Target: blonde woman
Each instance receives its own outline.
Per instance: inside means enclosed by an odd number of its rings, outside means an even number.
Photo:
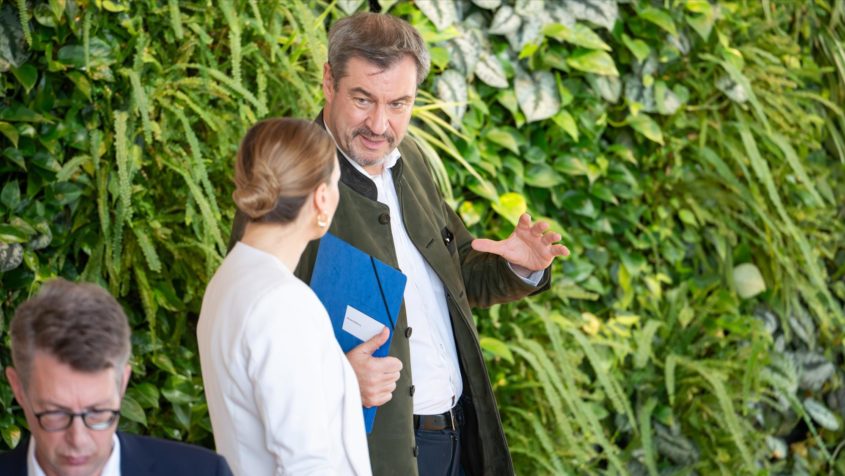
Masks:
[[[252,476],[291,474],[371,474],[357,378],[334,338],[330,319],[313,291],[292,274],[307,243],[325,234],[338,204],[338,166],[335,146],[329,135],[313,123],[291,119],[269,119],[252,126],[240,146],[236,163],[234,202],[250,219],[242,239],[232,248],[206,289],[197,331],[204,384],[217,450],[226,457],[237,476]]]

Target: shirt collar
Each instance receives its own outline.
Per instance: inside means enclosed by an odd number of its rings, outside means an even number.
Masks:
[[[101,473],[101,476],[121,476],[120,465],[120,444],[119,439],[116,434],[113,434],[113,444],[112,451]],[[35,438],[31,436],[29,439],[29,443],[27,455],[27,476],[45,476],[45,473],[35,458]]]

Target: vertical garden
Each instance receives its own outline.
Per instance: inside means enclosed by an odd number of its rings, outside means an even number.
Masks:
[[[315,117],[321,106],[320,78],[326,54],[326,26],[338,18],[380,2],[383,11],[406,18],[422,32],[432,51],[433,69],[418,95],[411,132],[424,146],[444,194],[477,236],[505,237],[522,211],[551,221],[573,255],[554,264],[551,290],[534,298],[477,312],[476,318],[516,467],[519,474],[845,474],[845,0],[711,2],[707,0],[419,0],[413,1],[315,0],[4,0],[0,10],[0,365],[10,365],[7,327],[15,308],[51,277],[98,282],[122,302],[133,326],[133,375],[122,411],[122,429],[212,446],[196,348],[195,324],[205,285],[224,254],[233,215],[231,170],[238,141],[252,123],[267,116]],[[15,447],[26,424],[5,380],[0,378],[0,447]]]

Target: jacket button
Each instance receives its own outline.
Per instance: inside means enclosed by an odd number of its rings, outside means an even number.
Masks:
[[[415,392],[415,387],[416,386],[412,385],[410,387],[410,395],[412,398]]]
[[[415,457],[419,456],[418,455],[418,446],[415,445],[412,449],[413,455]]]
[[[390,215],[387,213],[383,213],[379,215],[378,220],[380,224],[385,225],[390,223]]]
[[[405,329],[405,333],[404,333],[406,338],[410,338],[412,334],[412,327],[408,327]]]

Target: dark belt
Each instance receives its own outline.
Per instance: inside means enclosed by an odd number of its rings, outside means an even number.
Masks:
[[[460,402],[455,407],[441,414],[433,415],[413,415],[414,428],[429,431],[452,430],[456,430],[460,424]]]

